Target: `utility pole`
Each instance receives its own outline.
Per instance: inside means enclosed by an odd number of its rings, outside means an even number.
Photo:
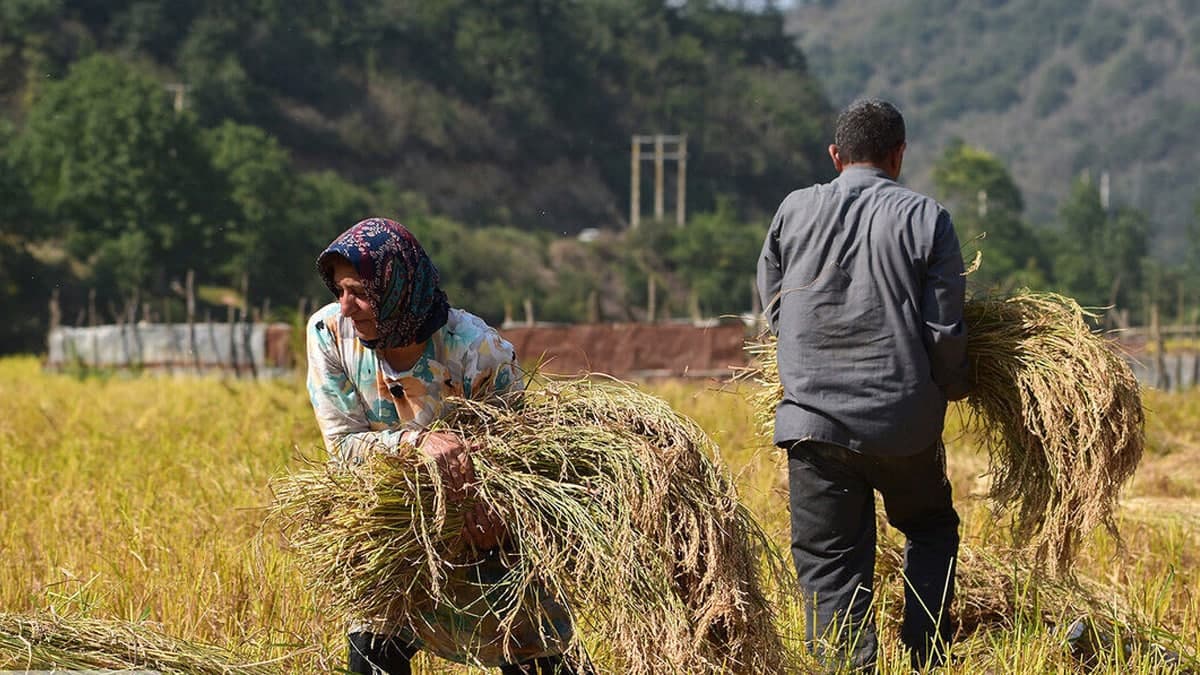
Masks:
[[[654,164],[654,217],[660,220],[665,217],[665,161],[675,161],[677,168],[676,191],[676,225],[683,226],[686,218],[686,178],[687,138],[686,134],[657,134],[653,135],[633,135],[631,142],[630,226],[636,228],[640,223],[641,204],[640,187],[641,176],[640,169],[641,162],[652,160]],[[644,158],[643,145],[651,145],[653,149],[652,156]]]
[[[164,85],[164,88],[173,94],[173,107],[176,113],[182,112],[186,105],[186,93],[190,88],[187,84],[181,83],[169,83]]]
[[[630,223],[631,227],[635,228],[639,225],[640,209],[640,185],[641,141],[639,136],[633,136],[631,144],[631,190],[630,213]]]

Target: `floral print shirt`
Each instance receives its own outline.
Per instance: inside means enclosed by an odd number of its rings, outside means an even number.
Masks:
[[[372,447],[398,447],[402,430],[425,428],[441,416],[444,398],[454,396],[484,400],[494,395],[523,389],[513,347],[483,320],[463,310],[450,309],[447,324],[432,336],[419,360],[408,371],[397,371],[356,338],[352,320],[341,315],[339,304],[332,303],[317,311],[307,323],[308,391],[330,457],[354,463],[362,460],[362,453]]]
[[[446,397],[455,396],[484,400],[495,395],[524,389],[512,345],[481,319],[465,311],[451,308],[446,325],[433,335],[420,359],[408,371],[397,371],[357,340],[352,320],[342,316],[337,302],[317,310],[307,323],[308,391],[330,458],[352,464],[361,462],[372,449],[399,447],[403,431],[422,429],[440,417]],[[512,641],[502,644],[499,616],[489,609],[501,601],[494,596],[506,571],[502,555],[492,551],[480,563],[459,566],[448,581],[447,592],[455,598],[452,604],[431,606],[409,626],[399,627],[383,618],[366,618],[352,622],[351,630],[393,635],[411,645],[458,662],[493,666],[523,661],[559,652],[562,644],[573,634],[569,611],[540,590],[534,603],[541,611],[528,611],[509,628]]]

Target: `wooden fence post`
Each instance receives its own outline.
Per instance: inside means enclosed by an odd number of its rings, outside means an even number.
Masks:
[[[227,307],[227,324],[229,337],[228,342],[230,357],[230,365],[235,376],[240,376],[240,366],[238,362],[236,348],[235,305],[231,302]]]
[[[241,318],[242,347],[243,355],[247,363],[248,369],[252,378],[256,378],[256,368],[251,347],[250,335],[253,321],[251,314],[251,305],[248,293],[248,273],[243,273],[241,281],[241,306],[238,311]]]
[[[689,312],[693,323],[698,323],[702,320],[702,315],[698,295],[695,290],[690,290],[688,297]]]
[[[1200,385],[1200,308],[1193,310],[1191,336],[1191,349],[1193,356],[1192,369],[1190,387],[1195,388]]]
[[[185,288],[186,296],[186,307],[189,342],[189,347],[193,367],[196,373],[200,372],[201,368],[196,337],[195,324],[195,313],[196,309],[194,287],[194,270],[188,269],[186,276]]]
[[[52,334],[58,329],[61,322],[61,308],[59,302],[59,289],[57,286],[52,289],[49,301],[49,322],[46,337],[47,354],[49,354],[51,338]]]
[[[252,379],[257,379],[258,375],[257,368],[252,347],[252,335],[254,326],[260,321],[257,310],[252,310],[248,313],[243,311],[243,326],[242,330],[243,340],[243,350],[248,362],[249,372]]]
[[[209,342],[216,364],[219,374],[223,365],[220,356],[219,349],[215,332],[215,326],[212,319],[212,314],[211,310],[206,310],[205,321],[207,328]]]
[[[129,305],[130,313],[128,324],[132,332],[133,337],[136,350],[137,366],[141,366],[144,361],[143,347],[139,329],[138,328],[138,313],[141,303],[140,289],[135,289]]]
[[[596,324],[600,322],[600,315],[599,298],[597,290],[593,289],[588,293],[587,306],[587,319],[589,324]]]
[[[1158,306],[1155,302],[1150,308],[1151,320],[1151,336],[1155,344],[1156,352],[1154,386],[1168,392],[1170,388],[1170,378],[1166,370],[1165,353],[1165,344],[1160,324],[1160,319]]]
[[[648,298],[647,317],[647,323],[655,323],[657,295],[656,279],[654,273],[648,275],[647,287]]]

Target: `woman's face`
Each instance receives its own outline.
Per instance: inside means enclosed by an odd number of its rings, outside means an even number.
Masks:
[[[335,256],[332,263],[332,273],[333,283],[338,292],[338,299],[342,315],[352,319],[357,335],[364,340],[374,340],[378,338],[378,331],[375,313],[366,296],[365,289],[359,275],[353,266],[343,258]]]

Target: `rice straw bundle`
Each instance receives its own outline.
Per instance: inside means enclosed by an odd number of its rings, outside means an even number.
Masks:
[[[968,400],[967,428],[984,439],[992,478],[989,496],[999,510],[1014,513],[1014,539],[1025,543],[1037,564],[1064,575],[1085,534],[1102,525],[1119,540],[1113,515],[1119,490],[1134,471],[1142,455],[1144,415],[1137,382],[1127,362],[1107,339],[1091,330],[1084,318],[1088,315],[1073,299],[1057,294],[1022,291],[1009,296],[968,300],[965,308],[972,387]],[[738,376],[760,384],[754,400],[760,428],[773,429],[775,407],[783,395],[775,360],[776,342],[773,338],[747,346],[756,363]]]
[[[968,301],[965,312],[973,386],[969,399],[968,428],[983,437],[988,452],[992,479],[989,496],[1001,509],[1015,511],[1014,534],[1018,541],[1028,541],[1037,561],[1047,563],[1052,571],[1066,572],[1085,534],[1102,525],[1119,541],[1114,515],[1120,488],[1134,473],[1144,449],[1144,418],[1139,385],[1128,363],[1108,339],[1092,331],[1085,320],[1086,313],[1073,299],[1058,294],[1023,292],[1008,297]]]
[[[57,670],[151,670],[169,673],[192,673],[202,675],[263,674],[280,672],[264,663],[247,664],[231,652],[217,647],[173,638],[143,625],[118,621],[53,615],[0,614],[0,670],[52,669]]]
[[[658,399],[622,383],[578,380],[551,383],[496,405],[458,400],[443,427],[481,444],[472,455],[478,484],[474,495],[496,510],[506,524],[512,553],[498,595],[512,600],[493,609],[508,628],[521,607],[536,608],[530,598],[546,592],[575,611],[576,633],[568,648],[577,649],[587,640],[611,651],[607,656],[628,673],[781,672],[787,659],[764,588],[768,574],[787,572],[762,531],[738,500],[731,478],[717,465],[716,448],[700,428]],[[328,592],[332,605],[346,615],[386,616],[402,625],[431,601],[452,603],[455,595],[446,570],[471,554],[461,544],[462,505],[447,502],[434,466],[411,447],[391,456],[380,452],[354,471],[308,470],[276,480],[273,511],[309,580]]]

